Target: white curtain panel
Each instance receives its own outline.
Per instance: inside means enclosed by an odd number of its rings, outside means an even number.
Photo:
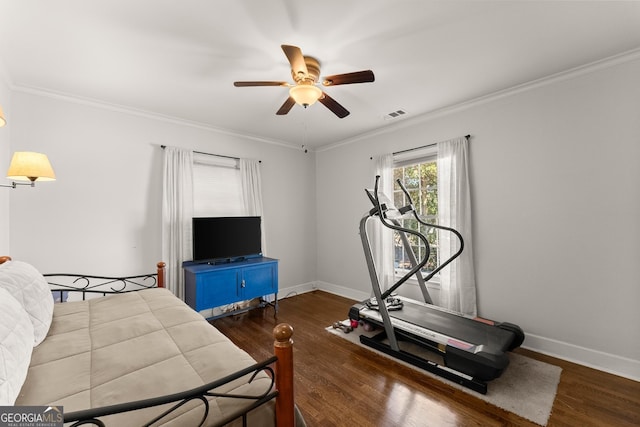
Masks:
[[[393,284],[395,279],[394,272],[394,266],[393,231],[385,226],[379,221],[370,221],[371,225],[370,229],[371,233],[370,243],[372,248],[373,256],[377,271],[377,275],[380,286],[383,291],[387,289]],[[378,192],[385,195],[389,200],[393,202],[393,158],[392,154],[387,154],[376,158],[375,164],[375,174],[380,176]]]
[[[440,272],[441,288],[440,305],[451,310],[475,317],[477,313],[475,275],[473,258],[471,200],[469,177],[469,165],[468,142],[467,138],[462,137],[438,143],[438,155],[437,159],[438,177],[438,206],[439,216],[438,223],[443,226],[450,227],[460,232],[464,240],[464,250],[460,257]],[[459,249],[458,240],[453,234],[440,229],[439,240],[441,261],[447,259]]]
[[[239,163],[241,178],[241,184],[246,215],[251,216],[259,216],[262,218],[261,229],[261,245],[263,255],[266,255],[265,226],[265,222],[263,214],[262,189],[260,169],[260,165],[258,161],[247,159],[240,159]]]
[[[192,259],[192,236],[193,198],[193,151],[172,147],[166,147],[164,151],[163,174],[163,203],[162,208],[163,224],[162,241],[163,251],[162,255],[166,265],[166,278],[167,288],[184,301],[184,276],[182,272],[182,262]]]

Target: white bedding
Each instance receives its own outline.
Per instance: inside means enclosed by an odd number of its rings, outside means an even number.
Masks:
[[[54,303],[51,294],[49,285],[39,271],[34,267],[27,263],[19,261],[9,261],[0,265],[0,287],[6,290],[21,304],[31,320],[34,330],[34,334],[33,345],[36,346],[42,342],[47,334],[52,320],[53,307]]]
[[[22,306],[7,290],[0,288],[0,406],[9,406],[14,404],[19,392],[26,377],[32,351],[34,339],[33,325],[27,313]]]

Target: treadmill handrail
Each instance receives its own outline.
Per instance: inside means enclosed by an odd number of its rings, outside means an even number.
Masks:
[[[415,235],[422,240],[425,245],[426,251],[425,255],[421,261],[416,264],[413,268],[388,289],[380,295],[383,301],[384,300],[391,295],[394,291],[408,280],[412,276],[418,273],[427,262],[430,252],[430,247],[428,241],[425,236],[415,230],[410,229],[388,222],[384,214],[383,209],[380,203],[378,192],[380,175],[377,175],[375,180],[374,189],[374,194],[372,195],[367,191],[368,196],[374,204],[374,209],[372,209],[373,215],[377,214],[384,226],[391,229]]]
[[[392,286],[381,295],[384,300],[389,296],[403,284],[412,276],[420,271],[423,266],[427,263],[430,252],[430,246],[425,236],[418,231],[402,227],[398,225],[388,222],[383,212],[383,208],[380,203],[378,192],[380,176],[376,175],[373,198],[367,191],[368,196],[374,204],[374,208],[369,212],[373,215],[377,214],[385,227],[399,231],[412,234],[421,239],[425,246],[426,250],[425,258],[415,266]],[[442,263],[426,276],[423,276],[423,280],[427,281],[432,278],[445,267],[462,254],[464,247],[464,240],[461,234],[453,228],[440,225],[427,223],[421,218],[413,207],[413,200],[399,178],[397,182],[408,200],[410,209],[418,222],[426,226],[451,232],[458,238],[460,245],[459,250]],[[402,209],[406,212],[410,210]]]

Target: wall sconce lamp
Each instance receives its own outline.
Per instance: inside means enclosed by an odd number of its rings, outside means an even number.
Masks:
[[[34,152],[15,152],[7,173],[7,178],[19,181],[31,181],[23,183],[13,181],[11,185],[0,185],[2,187],[6,187],[15,188],[19,185],[28,185],[34,188],[36,180],[43,181],[52,181],[56,179],[55,174],[46,155]]]

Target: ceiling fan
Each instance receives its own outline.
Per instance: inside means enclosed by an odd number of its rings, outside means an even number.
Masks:
[[[291,84],[284,81],[234,81],[234,86],[239,87],[262,86],[282,86],[290,88],[288,98],[276,113],[278,115],[286,115],[296,103],[306,108],[317,101],[323,104],[337,116],[343,118],[350,114],[344,107],[332,98],[316,85],[320,76],[320,64],[318,60],[310,56],[304,56],[299,47],[290,45],[280,45],[291,65],[291,73],[295,83]],[[374,82],[374,74],[370,69],[356,72],[334,75],[325,77],[322,83],[324,87],[348,84]]]

